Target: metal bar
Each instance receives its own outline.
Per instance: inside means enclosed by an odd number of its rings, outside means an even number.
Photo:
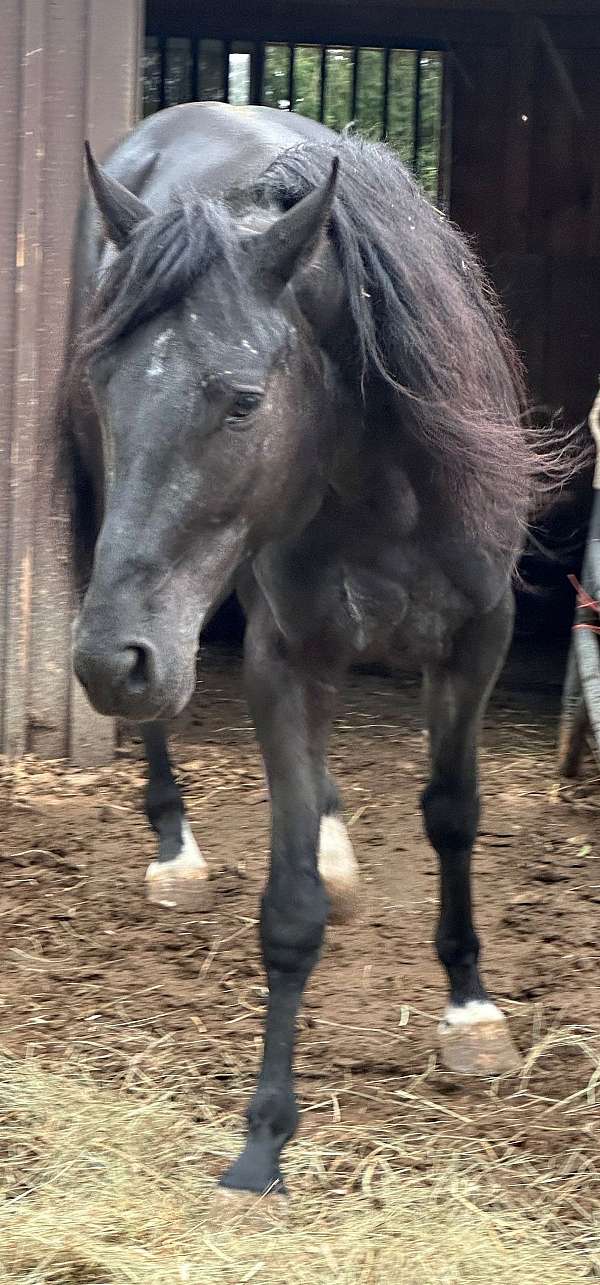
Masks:
[[[418,172],[419,156],[421,139],[421,51],[415,51],[415,77],[413,111],[413,167],[415,174]]]
[[[161,35],[158,42],[159,48],[160,70],[160,85],[158,111],[166,108],[166,87],[167,65],[167,38]]]
[[[321,72],[320,99],[319,118],[322,124],[324,122],[325,114],[326,90],[327,58],[327,46],[323,45],[321,49]]]
[[[200,98],[200,89],[199,80],[200,76],[199,65],[199,41],[195,38],[191,38],[191,67],[190,71],[191,81],[191,101],[198,101]]]
[[[290,56],[289,65],[288,92],[289,110],[293,110],[294,95],[295,89],[295,46],[290,44],[289,49]]]
[[[352,122],[356,122],[358,92],[359,70],[359,66],[361,49],[355,46],[352,48],[353,62],[352,97],[351,108],[351,118]]]
[[[391,51],[390,47],[386,47],[384,59],[384,76],[383,99],[382,128],[382,136],[384,140],[388,137],[389,127],[389,97]]]
[[[224,42],[223,49],[223,85],[224,101],[228,103],[229,101],[229,85],[230,59],[232,43],[230,39]]]
[[[263,41],[256,43],[251,63],[251,87],[250,92],[251,98],[251,102],[255,104],[261,104],[263,100],[265,47]]]
[[[453,107],[454,93],[453,95],[454,61],[450,54],[442,56],[442,90],[441,113],[441,131],[439,155],[438,184],[438,206],[447,213],[450,211],[452,170]]]

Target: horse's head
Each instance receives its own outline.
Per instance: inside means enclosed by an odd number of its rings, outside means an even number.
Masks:
[[[89,158],[90,179],[106,232],[118,252],[100,289],[87,371],[103,432],[106,485],[104,519],[96,547],[92,576],[75,632],[74,669],[99,711],[142,721],[181,711],[193,689],[198,634],[208,612],[226,593],[238,568],[262,545],[304,525],[318,506],[326,484],[321,353],[287,286],[315,253],[331,208],[337,165],[327,182],[281,216],[234,216],[224,205],[196,203],[157,216]]]

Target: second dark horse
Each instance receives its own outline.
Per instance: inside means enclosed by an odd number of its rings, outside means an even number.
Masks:
[[[283,1189],[279,1154],[298,1126],[292,1071],[295,1022],[305,985],[319,957],[327,915],[349,915],[358,897],[357,867],[326,758],[337,689],[348,665],[368,648],[411,650],[424,671],[432,773],[422,800],[425,828],[440,861],[440,913],[435,945],[449,981],[449,1003],[440,1028],[441,1052],[452,1070],[500,1072],[515,1062],[506,1020],[485,991],[471,907],[471,855],[479,818],[477,743],[482,714],[509,644],[513,616],[511,576],[526,519],[535,465],[523,425],[520,368],[481,268],[461,235],[426,199],[392,151],[276,111],[201,104],[167,110],[141,124],[101,169],[89,154],[89,175],[101,226],[91,203],[83,210],[78,230],[71,344],[62,386],[61,421],[70,449],[79,563],[87,583],[74,641],[75,670],[98,711],[141,724],[150,763],[148,814],[161,846],[146,880],[151,898],[170,904],[202,904],[207,871],[189,829],[168,760],[164,723],[183,708],[193,692],[197,644],[202,623],[235,586],[246,611],[245,670],[248,699],[266,767],[272,808],[272,862],[261,909],[260,934],[269,990],[263,1061],[243,1152],[220,1181],[229,1189],[259,1193]]]

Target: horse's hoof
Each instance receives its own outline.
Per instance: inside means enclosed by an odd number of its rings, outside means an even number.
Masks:
[[[211,902],[208,866],[195,841],[188,823],[183,822],[183,845],[179,854],[173,859],[166,861],[153,861],[148,867],[145,878],[145,890],[147,899],[153,904],[180,911],[199,913],[205,913]]]
[[[360,888],[359,881],[359,869],[345,824],[339,816],[326,815],[322,817],[320,829],[318,865],[320,874],[326,889],[330,901],[329,922],[333,924],[344,924],[353,919],[358,913]]]
[[[261,1195],[247,1191],[230,1188],[219,1185],[215,1188],[211,1201],[216,1217],[234,1220],[242,1217],[246,1226],[249,1219],[253,1222],[272,1222],[287,1216],[290,1206],[289,1197],[279,1190],[268,1191]]]
[[[510,1033],[505,1017],[493,1003],[482,1001],[472,1001],[463,1007],[451,1006],[447,1011],[438,1029],[438,1045],[441,1061],[447,1070],[460,1075],[495,1076],[518,1070],[521,1064],[521,1057]]]

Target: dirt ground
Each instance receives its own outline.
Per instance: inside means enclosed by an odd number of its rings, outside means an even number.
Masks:
[[[485,812],[476,854],[476,904],[487,982],[506,1011],[525,1060],[523,1073],[499,1082],[459,1083],[435,1064],[435,1025],[444,1005],[444,982],[432,949],[437,894],[435,859],[422,835],[416,801],[426,775],[417,680],[353,675],[335,728],[331,756],[362,871],[364,897],[360,918],[352,927],[332,928],[301,1017],[297,1063],[303,1137],[318,1136],[323,1126],[360,1126],[371,1130],[421,1130],[422,1148],[410,1150],[409,1167],[426,1173],[434,1147],[490,1150],[516,1203],[543,1211],[546,1192],[552,1191],[552,1218],[564,1224],[599,1209],[600,1149],[594,1123],[596,1084],[600,1079],[600,803],[596,784],[561,792],[554,769],[559,668],[553,672],[536,648],[535,666],[527,655],[514,658],[497,692],[486,728],[481,767]],[[256,938],[257,909],[266,867],[268,812],[259,757],[243,703],[238,656],[213,647],[204,654],[197,700],[178,728],[174,750],[194,832],[212,868],[213,907],[200,919],[145,904],[142,879],[154,845],[139,807],[144,771],[137,744],[124,745],[113,767],[90,773],[29,760],[1,770],[0,1049],[5,1055],[91,1070],[99,1083],[159,1084],[191,1107],[200,1122],[210,1110],[241,1114],[257,1064],[265,994]],[[359,1148],[327,1170],[328,1189],[350,1188],[361,1165]]]

